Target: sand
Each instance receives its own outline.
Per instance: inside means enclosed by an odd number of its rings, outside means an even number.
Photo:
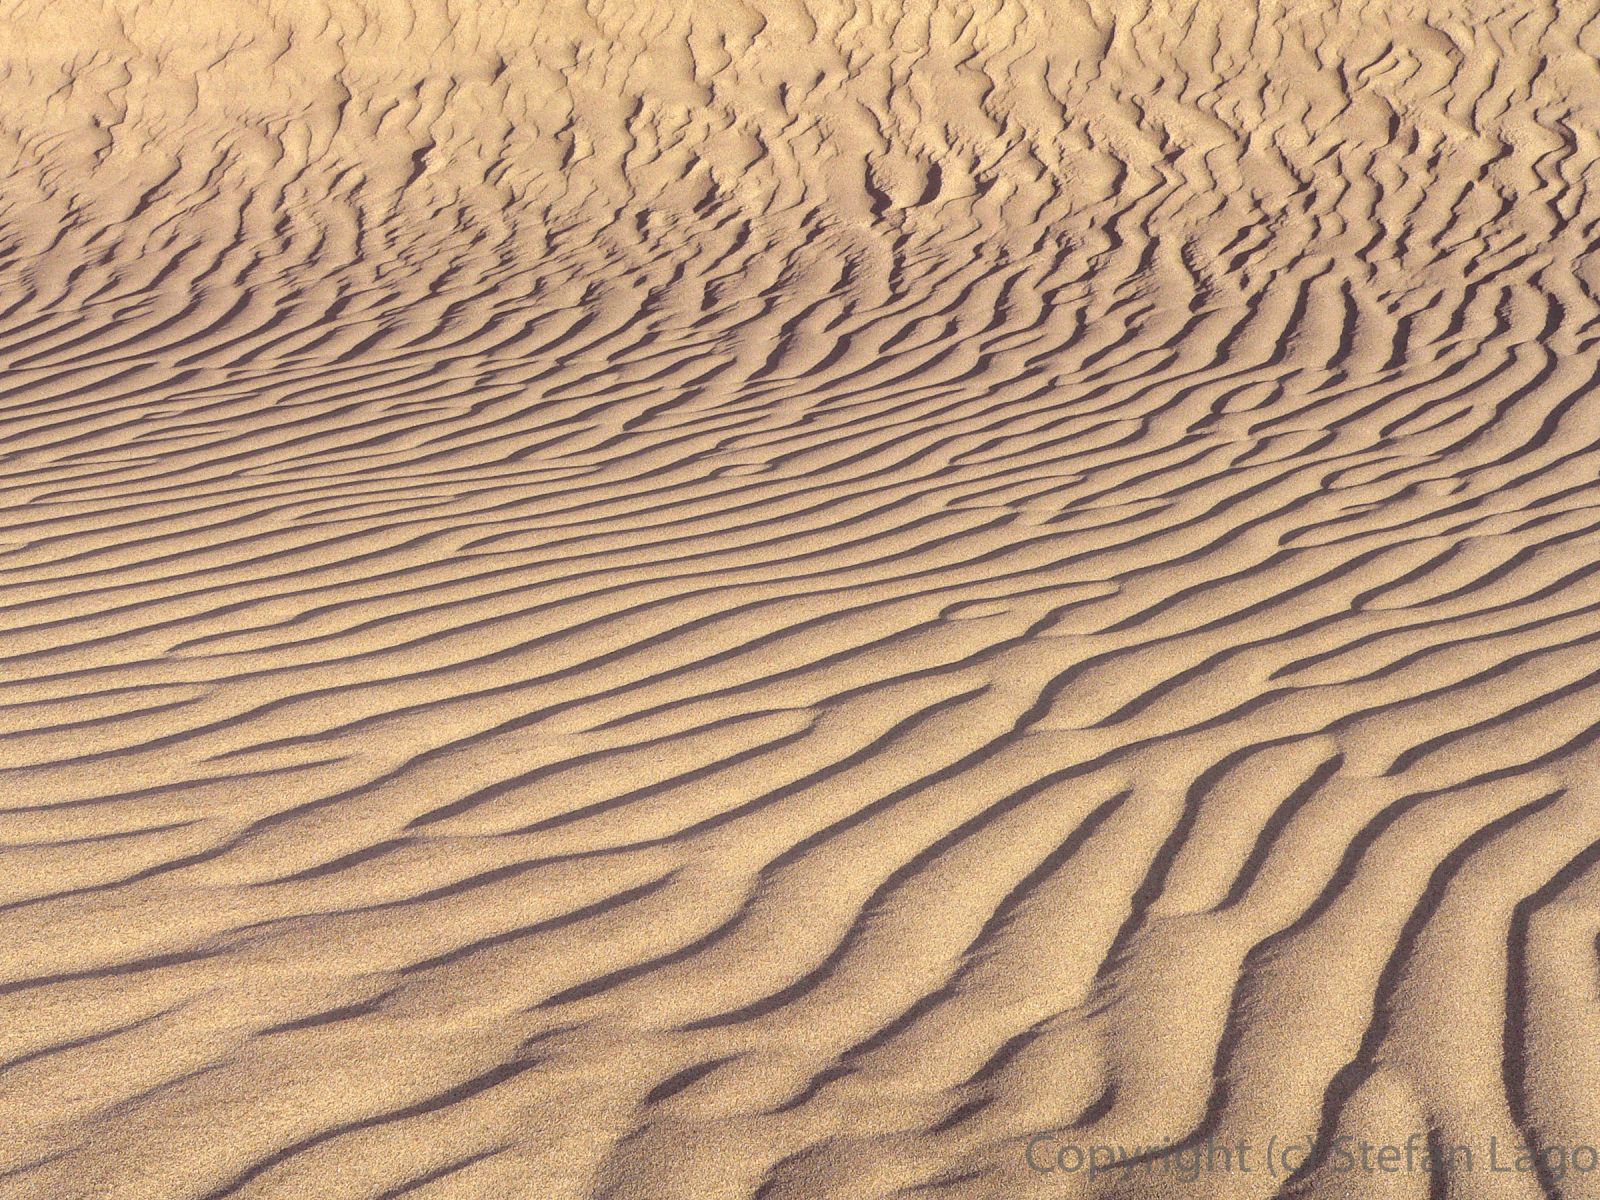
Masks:
[[[1600,2],[1229,0],[416,0],[8,0],[0,10],[0,1186],[3,1200],[830,1200],[1057,1197],[1599,1197],[1600,1104],[1600,233]]]

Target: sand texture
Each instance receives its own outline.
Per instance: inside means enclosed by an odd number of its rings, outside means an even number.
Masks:
[[[0,0],[0,1200],[902,1200],[1600,1197],[1600,1170],[1491,1170],[1486,1157],[1600,1142],[1600,0],[115,0]],[[1064,1150],[1304,1140],[1316,1151],[1289,1169],[1068,1171]],[[1476,1146],[1449,1170],[1348,1171],[1335,1145]]]

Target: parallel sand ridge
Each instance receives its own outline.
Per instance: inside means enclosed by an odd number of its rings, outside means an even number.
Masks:
[[[1316,1138],[1564,1148],[1600,1139],[1596,938],[1600,933],[1599,270],[1600,3],[952,3],[350,3],[5,5],[0,27],[0,833],[4,846],[0,1196],[46,1200],[1007,1197],[1600,1196],[1600,1172],[1350,1174],[1326,1154],[1296,1173],[1030,1172],[1025,1143],[1136,1146]]]

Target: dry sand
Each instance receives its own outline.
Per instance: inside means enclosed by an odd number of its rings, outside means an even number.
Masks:
[[[1600,1141],[1600,295],[1600,2],[1108,0],[511,0],[8,0],[0,24],[0,1195],[5,1200],[866,1200],[873,1197],[1600,1197],[1600,1171],[1506,1170],[1521,1143],[1557,1152]],[[1165,1161],[1072,1172],[1074,1148],[1210,1143],[1254,1156],[1183,1180]],[[1449,1172],[1345,1168],[1336,1139],[1477,1149]],[[1285,1178],[1282,1147],[1310,1134],[1319,1154]]]

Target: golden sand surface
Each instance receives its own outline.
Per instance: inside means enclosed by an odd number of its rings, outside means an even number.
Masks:
[[[901,1200],[1599,1197],[1600,839],[1600,1],[1505,0],[0,0],[0,1200]]]

